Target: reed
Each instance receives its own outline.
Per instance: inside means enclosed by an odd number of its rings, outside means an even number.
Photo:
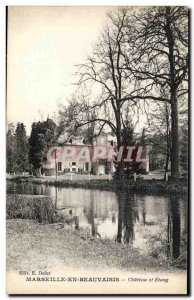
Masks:
[[[56,213],[54,204],[51,198],[50,197],[40,196],[33,196],[23,195],[9,194],[7,195],[6,206],[6,218],[9,219],[26,219],[35,220],[39,222],[40,223],[51,223],[55,222],[56,218]]]

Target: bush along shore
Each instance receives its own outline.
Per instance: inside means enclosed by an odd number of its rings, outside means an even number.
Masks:
[[[60,179],[36,177],[20,177],[16,177],[8,178],[8,180],[20,183],[25,182],[30,182],[36,184],[42,184],[59,187],[63,187],[84,188],[88,189],[115,190],[130,190],[131,192],[153,194],[167,194],[171,193],[178,194],[188,194],[188,181],[184,179],[185,180],[180,180],[176,182],[172,182],[170,181],[166,182],[165,180],[154,179],[146,180],[138,179],[135,183],[133,179],[125,180],[120,181],[115,179],[111,180],[103,180],[99,179],[95,180],[75,180],[75,181]]]
[[[38,195],[19,195],[9,194],[7,195],[6,204],[6,218],[9,219],[25,219],[34,220],[44,224],[49,223],[53,223],[57,220],[57,216],[54,203],[50,197]]]

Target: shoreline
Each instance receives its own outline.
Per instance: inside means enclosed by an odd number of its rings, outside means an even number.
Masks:
[[[182,194],[187,195],[189,192],[189,187],[187,183],[182,181],[176,182],[166,182],[165,180],[157,179],[150,179],[138,180],[135,182],[132,180],[123,180],[125,181],[113,180],[95,179],[89,180],[72,180],[59,179],[40,177],[29,177],[17,176],[19,177],[7,178],[5,180],[18,183],[29,182],[35,184],[44,184],[46,185],[64,188],[78,188],[104,190],[116,191],[119,190],[128,190],[129,192],[133,192],[141,194],[144,193],[155,195],[170,194]]]

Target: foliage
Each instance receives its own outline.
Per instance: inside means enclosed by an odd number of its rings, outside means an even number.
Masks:
[[[150,150],[149,154],[150,158],[150,169],[153,170],[160,170],[164,169],[166,157],[166,136],[161,134],[155,134],[149,138],[148,142],[150,145]]]
[[[17,171],[25,171],[29,169],[28,152],[28,140],[26,135],[26,131],[23,123],[18,123],[16,128],[15,135],[15,141],[16,153],[16,157]]]
[[[124,123],[124,124],[123,128],[121,132],[121,136],[122,144],[126,144],[127,143],[128,145],[132,143],[134,139],[134,127],[131,121],[130,120],[126,120]]]
[[[15,149],[15,140],[14,131],[14,127],[13,123],[9,123],[11,124],[8,124],[8,129],[6,135],[6,169],[8,173],[12,173],[16,170],[16,166]]]
[[[40,167],[41,169],[43,163],[46,159],[46,153],[47,149],[51,146],[55,139],[56,124],[50,119],[46,119],[48,120],[40,122],[35,122],[32,124],[32,128],[31,133],[29,140],[29,155],[30,163],[33,165],[34,171],[37,175],[40,175]]]
[[[8,124],[8,130],[6,136],[6,145],[7,171],[8,173],[17,172],[22,172],[27,171],[29,170],[28,151],[28,139],[27,139],[25,127],[23,123],[18,123],[16,128],[14,132],[14,125],[11,123],[12,124]]]

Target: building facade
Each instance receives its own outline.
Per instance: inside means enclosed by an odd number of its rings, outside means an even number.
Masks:
[[[79,136],[73,136],[69,139],[68,143],[59,143],[51,147],[55,150],[50,149],[50,159],[48,159],[43,166],[43,173],[50,176],[56,174],[60,175],[68,173],[88,174],[90,173],[96,175],[113,174],[116,170],[116,164],[115,162],[117,154],[117,148],[116,137],[112,134],[103,132],[93,140],[93,145],[89,144],[85,144],[83,138]],[[146,172],[149,172],[149,154],[146,147],[143,147],[142,155],[143,161],[138,164],[138,169],[142,169]],[[94,159],[97,151],[100,156]],[[105,148],[105,153],[101,156],[100,151],[104,151]],[[131,163],[129,168],[133,169],[133,163]],[[135,163],[136,156],[134,160]]]

